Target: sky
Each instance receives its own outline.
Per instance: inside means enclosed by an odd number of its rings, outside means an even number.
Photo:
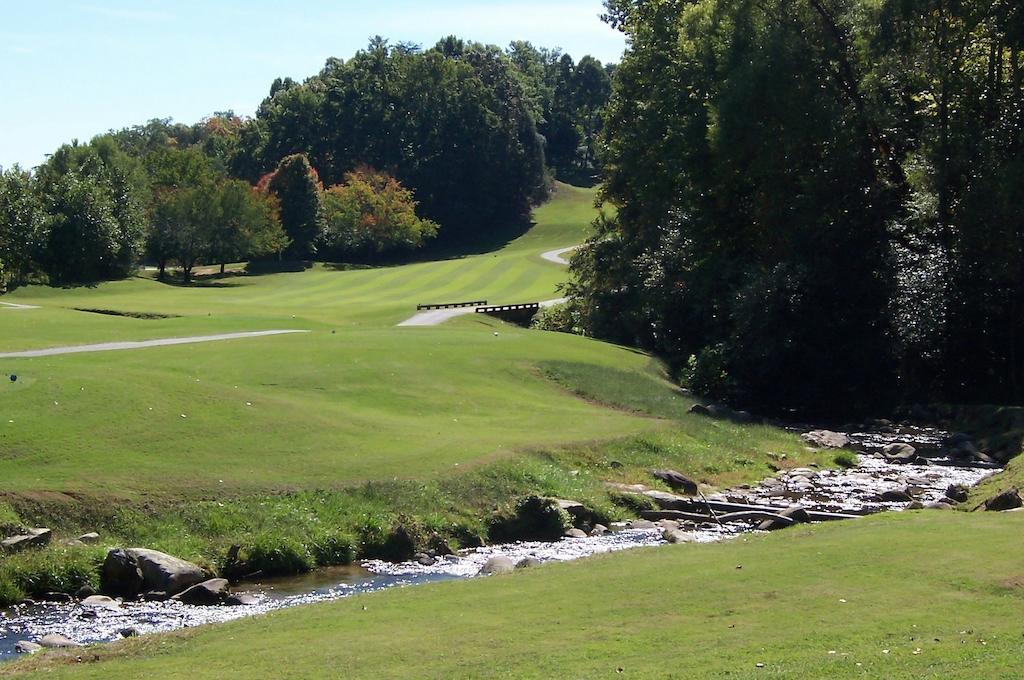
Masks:
[[[602,0],[363,0],[257,0],[132,2],[119,0],[0,0],[0,166],[34,167],[62,143],[163,117],[190,124],[218,110],[252,115],[276,77],[290,76],[299,81],[318,72],[328,57],[348,58],[376,35],[429,47],[447,35],[504,46],[519,38],[544,47],[559,47],[577,59],[587,53],[605,62],[619,60],[625,45],[623,36],[601,22]]]

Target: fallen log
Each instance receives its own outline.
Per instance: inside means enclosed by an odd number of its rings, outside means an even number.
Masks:
[[[763,512],[773,514],[777,514],[789,507],[768,506],[715,500],[697,500],[659,491],[647,491],[642,494],[651,499],[662,509],[668,511],[679,511],[687,513],[706,514],[708,510],[725,513],[748,512]],[[828,521],[848,519],[853,519],[863,515],[856,514],[840,513],[807,509],[810,521]]]
[[[794,519],[783,515],[759,510],[730,513],[718,516],[719,520],[724,523],[743,521],[770,521],[789,526],[797,523]]]
[[[668,520],[678,520],[708,523],[714,523],[715,519],[711,515],[704,514],[671,510],[660,510],[658,511],[642,511],[639,513],[641,518],[649,521]]]

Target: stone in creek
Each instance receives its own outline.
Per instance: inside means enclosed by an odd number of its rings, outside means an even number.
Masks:
[[[680,473],[674,470],[669,469],[665,470],[652,470],[651,475],[655,478],[664,482],[672,489],[691,496],[698,494],[698,486],[695,481]]]
[[[515,569],[520,569],[533,568],[541,565],[543,563],[535,557],[529,556],[521,560],[515,565]]]
[[[1024,501],[1021,497],[1018,489],[1009,489],[985,501],[985,509],[988,511],[1003,511],[1012,510],[1024,506]]]
[[[17,653],[28,654],[33,654],[43,649],[42,645],[29,641],[18,641],[15,646],[15,650]]]
[[[423,553],[416,553],[413,558],[414,561],[423,566],[432,566],[438,562],[436,558],[430,555]]]
[[[908,504],[905,508],[907,510],[921,510],[926,508],[925,504],[918,500],[914,500]]]
[[[43,595],[41,599],[47,602],[65,603],[70,602],[74,599],[73,596],[67,593],[57,592],[48,592]]]
[[[47,528],[30,529],[27,533],[10,537],[0,541],[0,546],[4,552],[13,553],[29,548],[34,548],[43,547],[49,544],[52,538],[52,531]]]
[[[195,585],[172,597],[175,600],[187,605],[206,606],[221,604],[228,595],[229,582],[222,578],[214,578]]]
[[[671,544],[676,544],[689,543],[695,541],[691,534],[675,529],[666,529],[662,534],[662,539]]]
[[[905,490],[896,489],[886,491],[879,495],[879,499],[883,502],[901,502],[899,503],[911,502],[914,498]]]
[[[608,527],[601,524],[597,524],[590,530],[590,536],[594,537],[606,535],[609,531]]]
[[[76,591],[75,595],[78,599],[83,600],[86,598],[97,594],[95,590],[89,585],[84,585]]]
[[[128,627],[120,630],[119,633],[122,638],[128,638],[137,637],[139,634],[138,630],[132,627]]]
[[[100,595],[92,595],[83,599],[81,603],[84,606],[88,607],[115,610],[120,609],[120,604],[118,601],[106,596]]]
[[[631,521],[628,525],[628,529],[656,529],[657,525],[653,522],[649,520],[639,519]]]
[[[662,509],[671,510],[684,510],[690,507],[692,502],[690,499],[670,493],[654,490],[648,490],[643,493]]]
[[[478,573],[481,575],[489,575],[509,573],[515,569],[515,565],[510,558],[499,554],[488,559],[481,568]]]
[[[206,580],[208,576],[201,568],[192,563],[158,551],[138,548],[116,549],[109,551],[102,567],[101,575],[102,591],[106,593],[128,597],[136,597],[140,592],[159,591],[174,595]]]
[[[254,606],[259,604],[259,599],[251,594],[242,593],[229,595],[225,600],[223,604],[230,606]]]
[[[807,444],[815,448],[826,449],[839,449],[848,447],[852,442],[846,434],[825,430],[817,430],[802,434],[801,439]]]
[[[805,508],[798,505],[784,509],[776,514],[787,518],[797,523],[806,523],[810,522],[810,518]],[[789,523],[768,519],[759,524],[757,528],[762,531],[771,531],[784,528],[789,525]]]
[[[100,535],[96,532],[89,532],[79,536],[77,540],[85,544],[96,544],[100,539]]]
[[[951,510],[954,508],[951,504],[939,501],[925,504],[925,509],[942,510]]]
[[[883,454],[889,462],[906,463],[913,463],[917,458],[917,452],[915,448],[909,444],[896,442],[888,445],[883,448]]]
[[[53,633],[42,636],[38,643],[41,647],[48,648],[66,648],[81,647],[82,645],[62,635]]]
[[[563,535],[567,538],[587,538],[587,533],[580,529],[576,528],[572,528],[567,530]]]
[[[563,510],[569,514],[575,524],[588,523],[592,520],[592,513],[582,504],[576,501],[554,498],[552,500]]]

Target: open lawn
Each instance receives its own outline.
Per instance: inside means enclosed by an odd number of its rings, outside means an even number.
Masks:
[[[39,310],[0,310],[0,351],[280,328],[307,329],[309,334],[119,352],[0,361],[0,372],[18,375],[18,382],[0,384],[0,474],[5,492],[53,491],[124,496],[332,487],[367,479],[405,478],[442,472],[530,447],[607,438],[654,426],[639,417],[604,410],[572,397],[531,369],[536,362],[562,359],[640,369],[649,358],[619,348],[575,337],[530,332],[475,315],[436,329],[395,328],[395,323],[414,312],[416,303],[484,299],[501,304],[553,298],[566,270],[539,257],[544,250],[581,241],[594,214],[592,192],[562,185],[555,200],[537,211],[537,227],[496,253],[391,268],[337,271],[321,266],[307,272],[227,278],[188,288],[162,284],[145,277],[70,290],[30,287],[6,298],[11,302],[39,305]],[[171,318],[138,318],[83,312],[74,308],[165,315]]]
[[[515,678],[677,677],[910,678],[1019,678],[1024,654],[1024,568],[1019,549],[1024,516],[917,512],[794,529],[715,545],[686,545],[639,550],[477,580],[394,590],[212,627],[35,658],[0,668],[0,676],[45,669],[58,678],[157,677],[166,678],[300,678],[333,676],[377,678],[490,677]]]

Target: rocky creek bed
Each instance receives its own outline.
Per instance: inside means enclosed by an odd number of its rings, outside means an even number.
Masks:
[[[588,533],[576,528],[567,537],[551,542],[518,542],[463,551],[457,554],[401,563],[366,561],[359,566],[326,569],[298,577],[236,586],[234,604],[202,606],[173,601],[122,601],[102,598],[98,601],[25,604],[0,612],[0,661],[12,658],[22,651],[35,651],[37,642],[46,641],[62,646],[108,642],[127,635],[146,634],[214,623],[396,587],[473,577],[549,562],[571,560],[607,552],[669,543],[718,541],[768,528],[760,507],[774,512],[798,506],[811,512],[810,519],[868,514],[881,511],[929,507],[947,509],[955,503],[956,490],[971,486],[999,468],[985,460],[966,459],[950,449],[948,433],[922,428],[893,428],[889,431],[843,434],[847,447],[860,451],[852,467],[836,470],[790,469],[752,485],[746,485],[703,497],[680,496],[637,485],[616,487],[621,492],[647,496],[661,509],[642,513],[646,518],[593,529]],[[893,445],[913,447],[913,455]]]

